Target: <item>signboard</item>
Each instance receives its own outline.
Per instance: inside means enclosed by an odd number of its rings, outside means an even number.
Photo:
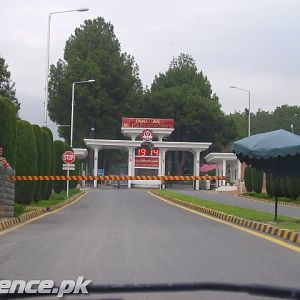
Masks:
[[[63,170],[69,170],[70,171],[75,170],[75,164],[63,164]]]
[[[67,152],[64,152],[62,156],[62,160],[63,160],[65,164],[73,164],[71,163],[75,162],[75,156],[74,152],[70,151],[65,151]]]
[[[137,156],[139,157],[135,157],[135,168],[152,168],[156,169],[159,168],[159,157],[145,157]]]
[[[159,156],[159,148],[147,148],[139,147],[141,148],[136,148],[135,151],[135,156]]]
[[[104,169],[98,169],[97,172],[98,176],[104,176]]]
[[[129,118],[123,117],[122,120],[122,127],[133,128],[174,128],[174,119],[165,119],[145,118]]]

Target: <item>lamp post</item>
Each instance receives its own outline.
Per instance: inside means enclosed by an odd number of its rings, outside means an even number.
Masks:
[[[71,125],[70,142],[70,146],[73,147],[73,126],[74,110],[74,106],[75,90],[75,86],[76,84],[89,83],[95,82],[95,80],[93,79],[89,80],[82,81],[74,82],[73,81],[72,88],[72,95],[71,118]]]
[[[78,9],[68,10],[53,12],[49,13],[48,18],[47,40],[46,60],[46,64],[45,81],[45,90],[44,109],[44,126],[47,127],[48,123],[47,111],[48,99],[48,87],[49,71],[50,51],[50,31],[51,19],[52,15],[57,14],[73,12],[84,12],[89,10],[89,8],[80,8]]]
[[[251,134],[250,123],[251,116],[251,112],[250,107],[251,109],[250,102],[250,91],[239,87],[234,86],[230,86],[230,88],[232,88],[236,89],[241,90],[248,93],[248,103],[249,101],[248,106],[248,136],[252,135]]]

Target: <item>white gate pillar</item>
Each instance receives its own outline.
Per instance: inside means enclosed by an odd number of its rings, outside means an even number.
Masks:
[[[192,153],[194,153],[194,174],[195,176],[199,176],[200,172],[200,152],[202,151],[196,150]],[[199,190],[199,180],[196,180],[195,183],[195,190]]]
[[[94,157],[94,176],[97,176],[98,168],[98,157],[99,147],[93,147]],[[94,187],[97,187],[97,180],[94,180]]]
[[[134,174],[135,157],[135,148],[131,147],[126,148],[128,149],[128,176],[133,176]],[[131,188],[131,180],[128,180],[128,188]]]
[[[222,161],[222,176],[226,176],[226,161],[224,158]],[[224,179],[222,182],[223,187],[224,186],[226,185],[226,181]]]

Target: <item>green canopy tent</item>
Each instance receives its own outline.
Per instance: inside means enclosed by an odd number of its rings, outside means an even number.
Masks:
[[[273,131],[255,135],[239,140],[233,143],[233,151],[237,156],[240,161],[252,166],[265,172],[266,173],[271,173],[275,178],[276,185],[275,192],[275,220],[277,220],[278,195],[280,178],[284,176],[296,176],[300,175],[300,136],[281,129],[279,130]]]

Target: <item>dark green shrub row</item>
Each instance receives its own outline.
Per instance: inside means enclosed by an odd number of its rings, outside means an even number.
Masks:
[[[263,172],[255,168],[254,168],[247,166],[245,170],[245,177],[244,175],[246,190],[249,192],[253,192],[260,193],[262,192],[263,180]]]

